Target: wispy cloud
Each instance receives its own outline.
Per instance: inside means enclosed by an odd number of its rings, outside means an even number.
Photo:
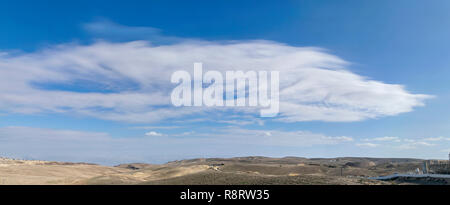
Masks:
[[[422,141],[415,141],[411,142],[408,142],[400,145],[396,148],[403,149],[416,149],[422,147],[427,147],[436,146],[436,144],[434,144]]]
[[[364,141],[376,141],[391,142],[399,142],[402,140],[398,137],[384,136],[386,137],[379,137],[367,139],[364,139]]]
[[[150,41],[154,44],[168,44],[179,43],[187,41],[196,41],[193,39],[182,38],[171,36],[163,35],[162,31],[159,29],[151,27],[134,27],[122,25],[113,22],[107,19],[101,18],[96,21],[84,24],[83,27],[85,30],[91,34],[96,38],[107,39],[113,41],[125,41],[142,40],[146,40]]]
[[[148,131],[150,132],[146,132],[145,135],[148,136],[163,136],[164,134],[156,132],[157,131]]]
[[[423,139],[426,141],[450,141],[450,138],[448,137],[438,136],[440,137],[430,137]]]
[[[356,146],[361,147],[367,147],[372,148],[380,146],[378,145],[380,144],[368,143],[357,143]]]
[[[169,80],[172,73],[177,70],[192,70],[193,62],[203,62],[204,70],[218,70],[222,72],[226,70],[280,70],[280,115],[277,120],[289,122],[308,121],[357,121],[395,115],[412,111],[414,107],[422,106],[429,95],[409,93],[402,85],[383,83],[354,73],[348,70],[349,63],[319,48],[293,46],[271,41],[225,41],[217,42],[186,39],[173,37],[165,37],[156,29],[144,27],[129,27],[101,21],[85,25],[87,29],[94,33],[106,32],[116,34],[130,33],[135,34],[148,33],[157,37],[141,41],[119,42],[99,41],[89,45],[65,44],[30,53],[14,55],[4,54],[0,56],[0,110],[12,113],[63,113],[88,116],[108,120],[145,123],[150,122],[159,122],[166,119],[174,120],[195,114],[199,118],[208,119],[218,113],[257,113],[254,109],[237,108],[173,107],[170,102],[170,93],[173,87]],[[158,41],[165,41],[164,45],[154,44]],[[237,121],[225,121],[232,124]]]
[[[146,130],[151,129],[176,129],[183,128],[183,126],[134,126],[129,128],[134,129],[148,129]]]
[[[424,147],[432,147],[437,145],[436,142],[441,141],[450,141],[450,139],[445,137],[433,137],[409,138],[402,138],[396,137],[387,136],[383,137],[380,137],[363,139],[360,141],[366,142],[368,143],[358,143],[355,145],[362,147],[364,146],[369,147],[375,147],[380,146],[403,150],[423,148]],[[448,144],[442,143],[443,146],[447,145]],[[372,142],[376,142],[377,143],[372,143]]]

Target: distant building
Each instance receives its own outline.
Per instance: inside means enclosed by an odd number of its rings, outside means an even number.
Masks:
[[[449,160],[425,160],[423,163],[423,173],[426,174],[450,174],[450,152],[449,154]]]

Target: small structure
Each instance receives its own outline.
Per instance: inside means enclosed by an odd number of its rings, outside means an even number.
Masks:
[[[449,160],[427,160],[423,162],[423,173],[426,174],[450,174],[450,152],[449,154]]]

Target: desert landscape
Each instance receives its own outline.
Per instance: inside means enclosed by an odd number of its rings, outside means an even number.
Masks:
[[[195,185],[203,184],[208,185],[274,185],[280,184],[295,185],[320,185],[324,184],[337,185],[384,185],[407,184],[448,184],[445,180],[410,180],[400,179],[383,181],[371,179],[369,177],[390,175],[396,173],[411,173],[422,166],[423,160],[419,159],[395,158],[354,158],[350,157],[338,158],[312,158],[290,157],[279,158],[259,157],[238,157],[234,158],[204,158],[173,161],[163,164],[152,164],[138,163],[122,164],[115,166],[104,166],[95,164],[12,159],[0,158],[0,184],[6,185],[25,184],[43,184],[58,185],[62,184],[87,185]]]

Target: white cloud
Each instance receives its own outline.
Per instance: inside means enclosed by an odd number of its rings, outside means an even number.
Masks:
[[[378,145],[380,144],[368,143],[360,143],[356,144],[356,146],[361,147],[367,147],[372,148],[380,146]]]
[[[137,126],[129,127],[132,129],[176,129],[183,128],[183,126],[174,126],[170,125],[172,126]]]
[[[393,137],[386,136],[384,137],[380,137],[367,139],[363,139],[362,141],[367,142],[376,142],[379,144],[372,144],[375,145],[380,145],[387,146],[392,148],[396,148],[405,150],[410,149],[414,149],[426,147],[432,147],[438,145],[430,142],[444,141],[448,139],[444,137],[437,137],[417,138],[413,139],[409,138],[405,138]],[[371,146],[372,143],[362,143],[356,145],[360,146]],[[444,145],[446,144],[441,144]]]
[[[156,131],[151,131],[144,134],[147,136],[163,136],[163,134],[162,133],[154,132]]]
[[[450,141],[450,138],[441,136],[437,137],[430,137],[423,139],[426,141]]]
[[[384,136],[386,137],[374,138],[375,141],[398,141],[399,139],[398,137],[394,137]]]
[[[44,50],[23,54],[0,54],[0,111],[16,113],[64,113],[88,116],[109,120],[132,122],[158,122],[165,119],[175,119],[194,114],[207,119],[213,113],[230,111],[230,108],[183,107],[175,108],[170,105],[170,91],[175,86],[170,83],[170,75],[177,70],[185,70],[192,71],[194,62],[203,62],[204,70],[276,70],[280,71],[280,115],[278,120],[291,122],[304,121],[356,121],[387,116],[391,116],[410,111],[415,107],[424,105],[424,100],[431,96],[410,93],[401,85],[372,80],[354,73],[346,69],[349,63],[319,48],[290,46],[285,44],[269,41],[236,41],[222,42],[202,41],[170,37],[166,38],[158,34],[154,41],[163,40],[171,44],[157,45],[150,41],[136,41],[116,43],[102,41],[87,45],[67,44],[50,47]],[[135,28],[99,22],[86,27],[97,32],[110,28],[119,33],[127,29],[137,33],[141,31],[157,33],[150,28]],[[255,109],[235,108],[234,112],[257,113]]]
[[[414,144],[418,145],[427,146],[434,146],[436,145],[431,143],[425,142],[417,142]]]
[[[411,143],[416,142],[416,141],[417,140],[411,139],[405,138],[407,139],[403,139],[403,141]]]
[[[422,147],[429,147],[436,146],[436,144],[429,143],[424,141],[418,141],[414,140],[407,143],[403,144],[402,144],[396,148],[403,149],[416,149]]]
[[[396,137],[384,136],[386,137],[380,137],[368,139],[363,140],[366,141],[378,141],[389,142],[387,141],[394,142],[400,142],[401,140],[400,138]]]

